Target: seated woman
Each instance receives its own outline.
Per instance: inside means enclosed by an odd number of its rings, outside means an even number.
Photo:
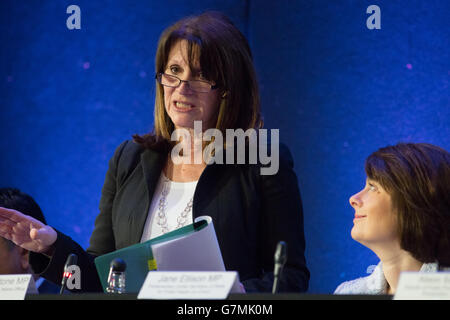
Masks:
[[[372,154],[366,159],[365,168],[367,178],[365,188],[350,198],[350,204],[355,210],[354,226],[351,231],[352,238],[370,249],[379,257],[380,261],[371,275],[343,283],[335,290],[335,294],[394,294],[397,289],[400,273],[405,271],[435,272],[450,267],[450,154],[442,148],[428,144],[400,144],[382,148]]]

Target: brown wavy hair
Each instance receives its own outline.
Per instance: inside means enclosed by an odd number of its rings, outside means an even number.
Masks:
[[[382,148],[370,155],[367,159],[365,165],[365,170],[368,178],[378,182],[391,196],[394,207],[398,215],[398,233],[400,237],[400,244],[403,249],[411,253],[414,258],[422,262],[427,263],[438,261],[441,266],[450,266],[450,153],[440,147],[424,143],[399,143],[399,144]]]
[[[161,73],[165,71],[170,50],[176,41],[182,39],[187,40],[188,46],[188,58],[191,69],[195,59],[199,59],[202,72],[206,79],[213,81],[218,85],[222,96],[215,127],[225,134],[226,129],[241,129],[246,130],[252,128],[261,128],[263,124],[260,109],[260,98],[256,74],[254,69],[251,51],[248,42],[244,36],[225,15],[217,12],[207,12],[197,16],[192,16],[182,19],[166,29],[160,37],[156,54],[156,73]],[[143,136],[133,135],[134,141],[148,148],[169,150],[173,143],[169,140],[175,127],[164,108],[164,95],[163,86],[156,80],[156,89],[154,113],[154,127],[152,132]]]

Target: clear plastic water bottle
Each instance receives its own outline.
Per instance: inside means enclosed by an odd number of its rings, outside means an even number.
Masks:
[[[126,292],[126,278],[125,276],[126,264],[121,258],[116,258],[111,262],[109,275],[108,278],[108,285],[106,289],[106,293],[116,293],[120,294]]]

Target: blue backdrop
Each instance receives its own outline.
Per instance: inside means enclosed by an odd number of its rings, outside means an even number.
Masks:
[[[376,255],[350,238],[353,211],[348,202],[349,196],[362,188],[365,178],[363,167],[364,159],[379,147],[403,141],[429,142],[450,150],[450,107],[448,89],[450,71],[448,14],[450,6],[447,0],[375,1],[350,0],[258,1],[254,0],[140,1],[111,0],[107,1],[73,0],[69,1],[1,0],[0,5],[0,134],[0,186],[14,186],[32,195],[43,209],[49,224],[70,236],[86,248],[92,231],[108,161],[118,144],[135,133],[145,133],[151,129],[154,94],[154,56],[159,35],[164,28],[184,16],[212,9],[226,13],[247,37],[252,48],[261,90],[263,114],[267,128],[280,128],[280,139],[288,144],[293,154],[304,206],[307,264],[311,271],[310,293],[330,293],[343,281],[365,275],[368,266],[377,263]],[[81,30],[68,30],[66,8],[74,3],[81,8]],[[374,3],[381,8],[381,30],[368,30],[366,8]]]

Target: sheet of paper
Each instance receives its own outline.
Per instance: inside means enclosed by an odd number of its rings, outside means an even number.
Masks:
[[[424,272],[403,272],[400,276],[398,287],[394,296],[394,300],[450,300],[450,272],[422,273]]]
[[[157,271],[225,271],[223,260],[216,236],[212,220],[208,215],[196,218],[195,223],[199,220],[207,220],[208,224],[206,227],[185,237],[153,245],[152,248],[154,258],[156,261]]]
[[[159,271],[150,271],[147,276],[145,281],[138,295],[138,299],[226,299],[233,285],[238,282],[237,272],[181,272],[171,271],[167,272]]]

